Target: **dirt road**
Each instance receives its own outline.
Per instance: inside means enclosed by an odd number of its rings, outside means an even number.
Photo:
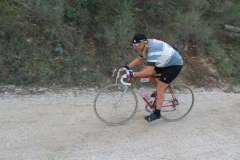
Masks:
[[[143,118],[147,113],[144,108],[144,103],[140,99],[140,104],[137,112],[133,119],[124,125],[116,126],[109,126],[98,120],[94,113],[92,105],[95,91],[69,91],[57,93],[47,93],[36,95],[20,95],[4,94],[0,95],[0,159],[3,160],[67,160],[89,159],[94,160],[107,159],[111,160],[142,159],[172,159],[180,160],[207,159],[211,160],[215,159],[234,160],[240,159],[240,94],[217,92],[195,92],[195,104],[193,109],[187,117],[177,122],[166,122],[161,119],[148,123]]]

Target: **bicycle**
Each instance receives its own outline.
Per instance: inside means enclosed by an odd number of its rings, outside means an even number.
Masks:
[[[159,78],[161,75],[155,75],[143,77],[137,77],[127,76],[126,74],[120,75],[120,69],[117,73],[116,81],[115,84],[111,84],[106,86],[99,90],[95,97],[93,107],[94,107],[94,111],[97,117],[103,122],[110,125],[118,125],[123,124],[130,120],[135,114],[137,110],[138,106],[138,98],[135,92],[138,92],[146,103],[145,108],[146,112],[154,112],[156,106],[157,98],[157,92],[153,93],[152,101],[147,101],[139,92],[132,82],[133,78],[139,78],[141,83],[149,82],[150,77]],[[178,84],[169,84],[165,91],[165,95],[164,102],[161,109],[161,114],[163,119],[167,121],[176,121],[181,119],[185,117],[191,110],[193,106],[194,102],[194,96],[193,92],[190,87],[185,84],[176,83]],[[116,68],[113,72],[113,76],[115,76]],[[122,84],[117,84],[119,78],[121,83]],[[128,81],[124,82],[124,80],[126,77]]]

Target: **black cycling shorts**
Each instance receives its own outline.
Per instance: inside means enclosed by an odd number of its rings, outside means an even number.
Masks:
[[[154,68],[157,74],[161,74],[160,78],[159,79],[160,81],[164,83],[169,84],[178,76],[181,71],[182,67],[182,65],[178,65],[174,66],[171,66],[163,68],[156,67]]]

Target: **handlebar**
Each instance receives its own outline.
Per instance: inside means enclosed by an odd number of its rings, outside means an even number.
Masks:
[[[116,70],[118,69],[114,69],[112,76],[113,77],[115,76],[115,72],[117,71],[117,75],[115,81],[116,85],[119,78],[120,80],[120,82],[124,85],[130,85],[128,86],[132,85],[132,83],[128,83],[124,82],[124,79],[129,77],[127,74],[123,74],[121,78],[120,79],[121,74],[120,76],[121,70],[122,69]],[[141,77],[137,77],[141,79],[140,82],[144,82],[149,82],[149,78],[152,78],[150,77],[154,78],[158,78],[162,75],[160,74],[157,74],[148,76]],[[148,78],[148,80],[146,81],[146,78]],[[130,77],[130,80],[131,80],[132,77]],[[132,71],[134,70],[129,70]]]
[[[129,75],[126,74],[122,75],[122,76],[120,80],[120,82],[124,85],[131,85],[131,83],[128,83],[124,82],[124,79],[128,77],[128,76]],[[116,82],[117,83],[118,78],[119,80],[121,70],[120,68],[117,73]],[[118,69],[114,69],[112,76],[113,78],[115,74],[115,73],[117,70]]]
[[[122,80],[125,78],[127,78],[127,74],[124,74],[121,78],[120,80],[123,85],[131,85],[131,83],[126,83]]]

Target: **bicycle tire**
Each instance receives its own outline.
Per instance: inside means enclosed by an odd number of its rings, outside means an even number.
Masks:
[[[121,84],[113,84],[106,86],[99,91],[96,95],[94,101],[93,108],[94,106],[94,111],[97,117],[103,122],[110,125],[118,125],[123,124],[130,120],[133,117],[137,110],[138,106],[138,101],[137,96],[133,89],[129,88],[128,86],[125,86]],[[124,94],[124,89],[126,89],[125,95]],[[118,102],[120,102],[119,105],[118,104],[117,106]]]
[[[190,87],[184,84],[173,84],[172,86],[173,92],[177,100],[178,101],[174,101],[174,99],[172,95],[171,95],[169,91],[169,87],[166,88],[165,93],[164,103],[163,106],[166,105],[170,105],[174,103],[176,104],[175,108],[171,106],[167,107],[162,107],[161,112],[162,118],[167,121],[177,121],[185,117],[191,110],[193,106],[194,102],[194,94]]]

